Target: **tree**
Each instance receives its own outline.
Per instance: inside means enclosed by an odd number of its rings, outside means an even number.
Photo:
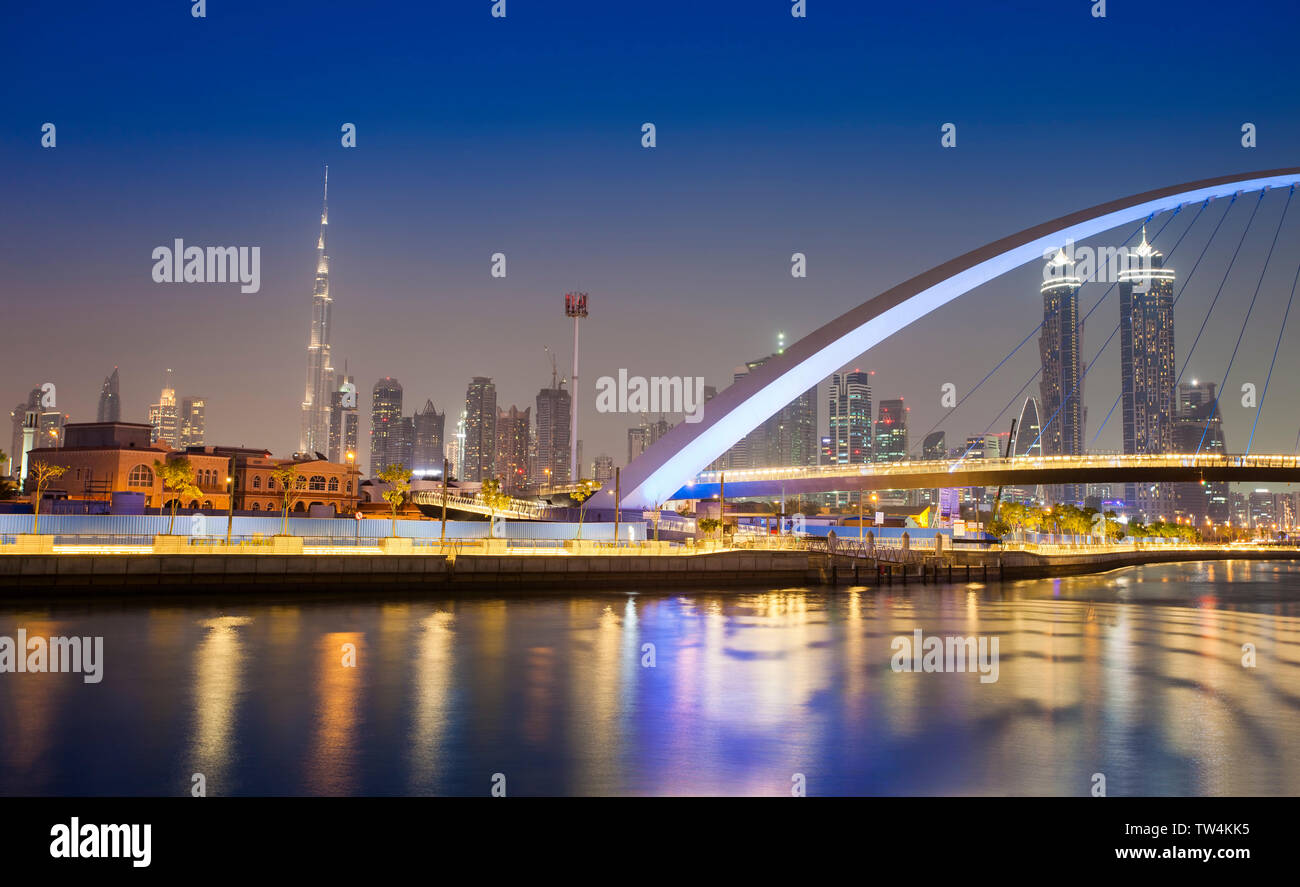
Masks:
[[[1013,526],[1002,513],[999,513],[991,518],[987,526],[988,532],[1000,538],[1009,535],[1013,530]]]
[[[392,536],[397,537],[396,528],[397,512],[410,490],[411,470],[400,464],[390,464],[377,475],[377,479],[390,487],[382,493],[383,498],[390,504],[392,512]]]
[[[1119,515],[1113,510],[1108,510],[1102,513],[1102,524],[1103,540],[1109,542],[1118,540],[1122,532],[1121,527],[1117,519]]]
[[[291,508],[302,495],[302,490],[305,485],[305,479],[299,474],[297,465],[293,463],[286,463],[272,469],[270,483],[276,489],[277,497],[280,501],[282,514],[282,535],[288,535],[288,516]]]
[[[501,491],[501,480],[496,477],[483,480],[479,494],[485,506],[489,508],[490,513],[489,538],[495,538],[495,511],[500,508],[505,508],[510,502],[510,497]]]
[[[189,458],[181,457],[176,459],[155,460],[153,465],[155,474],[162,480],[164,491],[172,492],[171,507],[171,518],[169,524],[168,535],[173,534],[175,518],[180,499],[184,497],[198,497],[203,493],[194,481],[195,471]]]
[[[722,520],[715,518],[708,517],[697,520],[697,526],[699,530],[707,535],[711,535],[715,531],[722,527]]]
[[[580,479],[574,491],[570,493],[571,498],[577,501],[579,505],[579,517],[577,539],[581,541],[584,512],[586,502],[600,489],[601,485],[592,479]]]
[[[29,466],[29,477],[35,481],[33,525],[33,536],[38,532],[38,525],[39,509],[44,490],[52,480],[57,479],[65,474],[67,470],[67,466],[52,465],[38,459]]]

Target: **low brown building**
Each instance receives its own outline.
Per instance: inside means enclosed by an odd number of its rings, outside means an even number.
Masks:
[[[266,450],[217,447],[189,448],[188,453],[197,450],[210,451],[228,460],[233,459],[235,468],[235,510],[248,512],[267,511],[278,514],[284,506],[284,491],[276,481],[274,473],[277,468],[292,465],[295,469],[295,487],[290,496],[290,510],[295,513],[306,513],[313,508],[332,507],[337,515],[346,516],[353,514],[357,507],[360,473],[354,463],[340,464],[321,459],[276,459]]]
[[[161,443],[150,444],[151,425],[134,423],[67,423],[63,447],[33,449],[29,454],[29,463],[40,461],[67,468],[62,477],[51,482],[44,493],[71,499],[111,501],[113,493],[132,492],[145,494],[145,508],[162,509],[171,507],[173,493],[165,491],[153,463],[186,457],[193,467],[200,494],[179,500],[178,508],[226,511],[230,506],[228,478],[233,477],[235,511],[280,513],[284,500],[271,472],[283,465],[295,466],[295,485],[289,504],[293,513],[306,513],[312,506],[332,507],[338,515],[351,515],[356,509],[360,477],[354,463],[339,464],[320,459],[275,459],[268,450],[213,446],[197,446],[175,451]]]
[[[195,480],[202,494],[180,502],[180,508],[225,510],[228,506],[226,478],[229,464],[227,459],[210,455],[181,453],[160,444],[150,444],[151,426],[137,423],[91,423],[70,423],[64,426],[64,446],[57,448],[37,448],[29,452],[28,465],[38,461],[67,468],[63,476],[50,482],[45,494],[65,495],[68,499],[110,501],[114,492],[133,492],[145,494],[145,508],[169,507],[172,498],[153,468],[155,462],[188,455],[195,470]]]

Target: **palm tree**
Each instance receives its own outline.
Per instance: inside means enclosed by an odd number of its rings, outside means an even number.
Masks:
[[[381,496],[390,504],[392,512],[392,537],[397,537],[396,528],[397,510],[403,502],[410,490],[410,482],[413,472],[401,464],[390,464],[377,475],[377,480],[390,486]]]
[[[184,497],[199,497],[203,492],[194,482],[195,471],[189,459],[184,457],[174,459],[154,460],[154,473],[162,480],[165,492],[170,491],[173,495],[171,501],[171,518],[169,524],[168,535],[173,535],[175,518],[180,499]]]

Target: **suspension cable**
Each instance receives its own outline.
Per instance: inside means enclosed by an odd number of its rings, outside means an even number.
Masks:
[[[1294,193],[1294,188],[1292,188],[1282,211],[1275,234],[1267,254],[1251,301],[1225,372],[1222,384],[1216,392],[1214,403],[1210,411],[1196,452],[1198,457],[1218,407],[1218,402],[1245,333],[1269,265]]]

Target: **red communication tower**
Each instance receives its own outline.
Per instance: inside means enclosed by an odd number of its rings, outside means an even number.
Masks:
[[[571,398],[570,435],[570,483],[577,483],[581,477],[580,467],[578,463],[578,422],[579,402],[578,379],[579,357],[579,327],[580,319],[588,316],[587,293],[570,292],[565,294],[565,315],[574,319],[574,339],[573,362],[570,393]]]
[[[584,317],[588,316],[587,302],[588,297],[588,293],[567,293],[565,296],[565,313],[567,317]]]

